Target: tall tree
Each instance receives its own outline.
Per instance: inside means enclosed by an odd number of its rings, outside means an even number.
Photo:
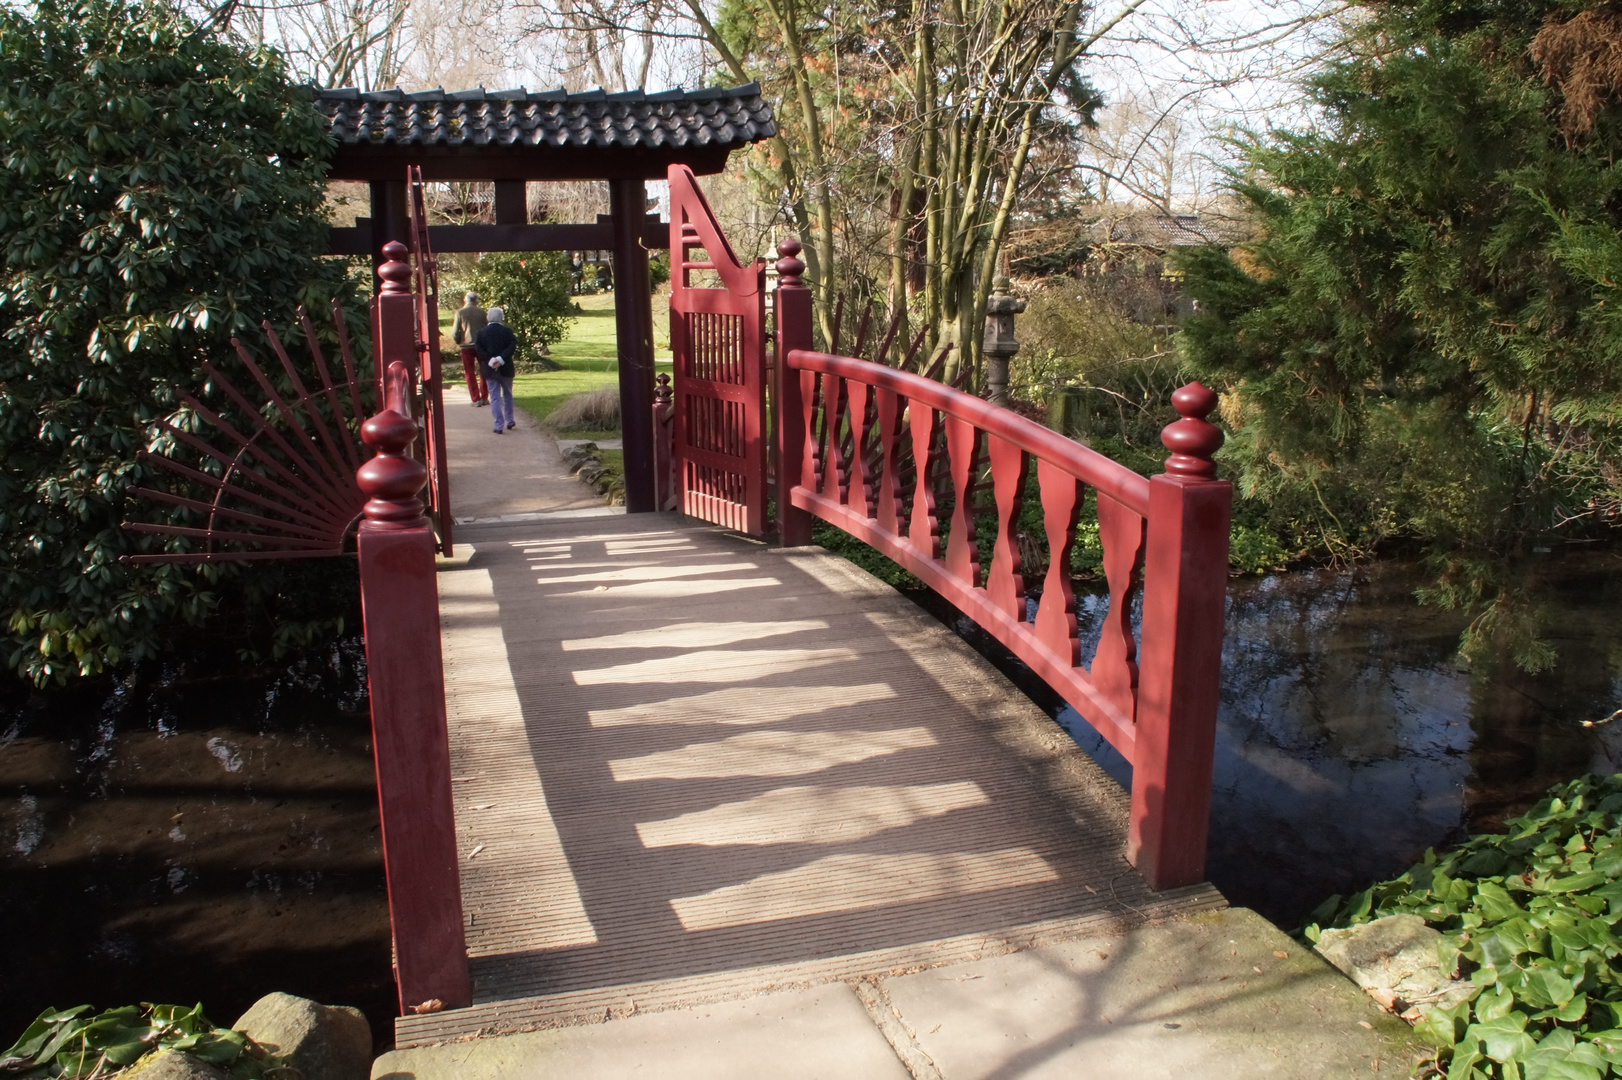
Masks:
[[[1498,643],[1532,669],[1551,663],[1554,655],[1536,633],[1535,572],[1505,563],[1565,532],[1615,526],[1622,490],[1622,330],[1615,313],[1622,254],[1622,176],[1613,165],[1622,143],[1622,74],[1611,60],[1622,23],[1609,5],[1538,0],[1423,0],[1372,6],[1347,43],[1350,55],[1313,78],[1307,89],[1324,117],[1318,129],[1252,136],[1234,186],[1261,220],[1263,236],[1228,253],[1202,249],[1183,260],[1199,309],[1183,335],[1188,359],[1199,375],[1223,386],[1233,456],[1243,467],[1244,491],[1302,543],[1346,556],[1398,535],[1422,539],[1441,571],[1427,598],[1477,610],[1466,651]]]
[[[807,261],[825,334],[831,329],[834,294],[861,272],[851,261],[879,256],[888,267],[886,290],[892,313],[907,314],[909,282],[916,282],[917,319],[937,342],[952,342],[965,362],[977,364],[986,297],[1039,140],[1070,144],[1077,124],[1088,123],[1098,100],[1078,69],[1091,46],[1144,3],[1133,0],[1100,14],[1085,0],[928,0],[907,4],[806,5],[802,0],[728,0],[711,21],[701,0],[685,0],[690,15],[732,79],[761,81],[780,94],[782,134],[771,144],[768,170],[807,246]],[[852,211],[865,205],[869,222],[878,221],[876,241],[867,251],[841,251],[840,232],[853,231]]]

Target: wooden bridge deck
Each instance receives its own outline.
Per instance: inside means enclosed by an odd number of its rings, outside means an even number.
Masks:
[[[537,520],[462,528],[457,559],[439,572],[457,825],[475,1000],[473,1008],[400,1019],[399,1044],[579,1022],[794,985],[923,967],[1225,903],[1210,885],[1153,894],[1122,857],[1128,798],[1059,729],[956,637],[870,576],[818,550],[779,551],[671,516],[537,516]]]

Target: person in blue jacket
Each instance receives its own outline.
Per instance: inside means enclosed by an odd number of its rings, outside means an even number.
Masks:
[[[474,346],[487,381],[495,435],[515,427],[514,407],[512,394],[516,340],[514,335],[504,322],[504,310],[499,307],[490,307],[486,314],[486,325],[474,337]]]

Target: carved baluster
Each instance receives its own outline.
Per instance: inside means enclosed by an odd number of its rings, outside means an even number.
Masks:
[[[849,477],[847,460],[841,450],[841,441],[845,409],[845,379],[831,374],[823,374],[823,453],[822,494],[835,503],[842,503]]]
[[[1089,671],[1092,684],[1127,718],[1134,716],[1138,669],[1130,616],[1132,603],[1140,585],[1144,554],[1145,522],[1143,518],[1107,496],[1100,495],[1096,501],[1103,555],[1103,566],[1111,595],[1102,633]]]
[[[901,415],[904,403],[894,390],[876,389],[879,439],[879,469],[876,481],[876,517],[882,529],[898,538],[903,535],[902,521],[901,452]]]
[[[1025,584],[1020,572],[1020,557],[1015,533],[1022,506],[1023,492],[1028,470],[1028,457],[1019,447],[989,433],[987,439],[997,510],[997,533],[986,583],[989,599],[1001,611],[1014,621],[1025,621]]]
[[[972,487],[979,468],[980,432],[969,422],[948,415],[945,424],[949,475],[954,495],[954,500],[947,544],[946,561],[947,570],[971,587],[978,587],[980,571],[972,499]]]
[[[1084,491],[1081,482],[1057,466],[1041,460],[1036,467],[1044,515],[1044,525],[1048,542],[1049,562],[1035,621],[1036,634],[1041,644],[1073,668],[1080,662],[1075,598],[1070,578],[1070,564]]]
[[[938,422],[935,410],[914,401],[908,411],[914,458],[914,485],[909,528],[909,542],[921,556],[932,561],[940,560],[941,555],[939,536],[940,528],[936,500],[931,481],[936,450],[935,428]]]
[[[801,370],[799,376],[805,443],[800,481],[800,485],[812,491],[819,490],[824,467],[821,438],[817,423],[822,410],[820,375],[814,371]]]
[[[866,383],[850,382],[847,386],[853,447],[848,464],[847,504],[864,518],[873,518],[873,479],[869,473],[869,463],[865,451],[874,422],[872,389]]]

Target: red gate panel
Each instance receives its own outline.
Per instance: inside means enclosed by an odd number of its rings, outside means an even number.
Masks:
[[[689,168],[674,164],[670,167],[671,343],[674,356],[674,449],[680,510],[687,515],[757,536],[764,534],[766,489],[764,302],[765,266],[763,260],[741,265],[721,231]],[[714,271],[721,287],[698,287],[693,284],[694,271]]]

